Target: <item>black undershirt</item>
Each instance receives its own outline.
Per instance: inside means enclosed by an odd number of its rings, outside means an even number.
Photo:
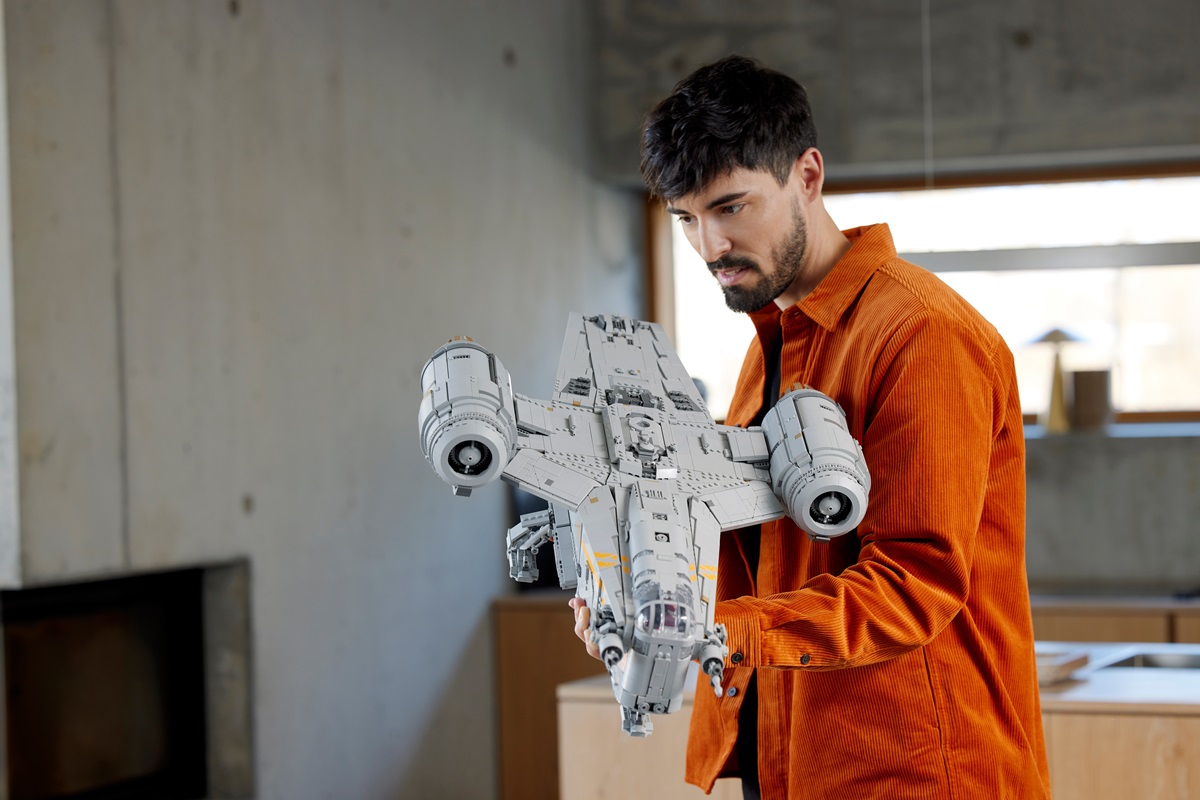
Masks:
[[[773,352],[764,352],[764,362],[765,376],[762,406],[751,422],[750,426],[761,426],[766,414],[777,402],[780,395],[781,379],[780,349],[776,346]],[[756,530],[742,537],[742,544],[751,572],[757,585],[757,572],[760,549],[760,536]]]
[[[758,705],[756,675],[751,676],[739,712],[738,737],[736,743],[738,770],[741,777],[744,800],[758,800],[760,796],[757,766],[757,711]],[[780,395],[781,377],[780,349],[777,345],[772,352],[764,352],[765,379],[762,407],[751,423],[752,426],[760,426],[766,414],[776,403]],[[743,531],[740,537],[744,553],[757,587],[757,574],[761,548],[760,537],[760,527]]]

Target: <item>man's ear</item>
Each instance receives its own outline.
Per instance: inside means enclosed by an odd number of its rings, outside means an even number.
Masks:
[[[824,177],[824,171],[823,158],[819,150],[814,147],[806,150],[799,156],[793,166],[793,176],[805,202],[809,203],[820,196],[823,189]]]

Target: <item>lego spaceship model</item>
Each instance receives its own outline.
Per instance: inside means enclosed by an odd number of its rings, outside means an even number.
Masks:
[[[649,716],[679,709],[689,666],[694,660],[719,695],[727,653],[725,628],[714,621],[720,532],[789,516],[814,540],[827,540],[853,530],[865,516],[871,479],[860,447],[848,431],[843,410],[825,394],[807,388],[790,391],[767,413],[761,427],[740,428],[716,424],[660,325],[616,316],[584,316],[573,312],[569,318],[552,397],[541,401],[513,393],[509,375],[497,357],[469,339],[456,339],[438,349],[423,368],[419,428],[423,453],[435,472],[461,496],[500,478],[548,502],[547,510],[522,516],[507,534],[511,577],[528,583],[538,578],[535,556],[541,546],[552,543],[560,585],[575,590],[591,610],[590,634],[609,672],[626,734],[644,736],[653,729]]]

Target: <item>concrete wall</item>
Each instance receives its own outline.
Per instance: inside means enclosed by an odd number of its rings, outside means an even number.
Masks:
[[[11,211],[10,193],[2,190],[10,184],[6,88],[6,68],[4,32],[4,15],[0,12],[0,587],[14,586],[20,582],[20,541],[16,402],[12,248]]]
[[[88,2],[72,5],[70,14],[55,3],[6,4],[15,324],[22,525],[22,575],[26,582],[106,572],[130,566],[124,538],[125,485],[120,338],[120,301],[114,123],[112,117],[111,23],[107,4]]]
[[[1125,426],[1114,429],[1126,435],[1105,435],[1099,432],[1074,432],[1066,435],[1031,438],[1027,442],[1027,566],[1031,584],[1037,588],[1132,589],[1175,592],[1200,590],[1200,431],[1197,426]],[[1152,427],[1175,428],[1174,435]]]
[[[5,4],[12,185],[17,398],[21,455],[21,581],[27,585],[248,556],[251,565],[259,796],[266,798],[490,798],[496,794],[489,602],[510,589],[502,544],[509,511],[500,486],[457,500],[423,463],[415,434],[420,368],[430,351],[455,334],[469,334],[502,355],[520,391],[548,392],[569,309],[640,313],[640,199],[597,184],[586,173],[586,4],[580,0],[341,2],[11,0]]]
[[[701,0],[598,0],[594,3],[597,49],[594,128],[597,172],[609,179],[636,184],[639,130],[642,115],[692,69],[735,52],[755,57],[803,82],[809,93],[831,181],[989,173],[1168,162],[1200,163],[1200,50],[1193,45],[1200,35],[1200,5],[1190,0],[1146,0],[1133,12],[1122,0],[936,0],[905,2],[886,0],[752,0],[736,3]]]

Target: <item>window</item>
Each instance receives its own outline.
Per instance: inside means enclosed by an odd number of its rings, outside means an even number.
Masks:
[[[1049,402],[1054,347],[1036,340],[1057,327],[1075,339],[1060,346],[1065,371],[1110,369],[1113,407],[1126,413],[1200,409],[1200,213],[1200,178],[1153,179],[827,195],[826,206],[841,228],[888,221],[901,255],[934,271],[997,326],[1015,355],[1024,412],[1042,414]],[[685,365],[704,383],[714,417],[723,417],[753,328],[746,317],[728,311],[704,266],[676,228],[674,237],[676,343]]]

